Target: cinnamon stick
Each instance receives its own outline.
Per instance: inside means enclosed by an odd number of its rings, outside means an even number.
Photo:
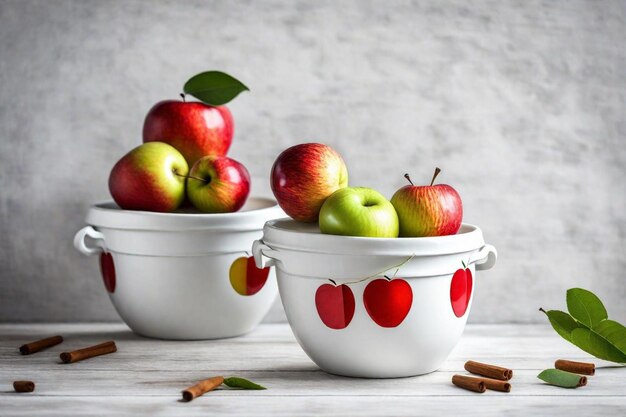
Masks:
[[[513,371],[509,369],[493,365],[481,363],[473,361],[467,361],[464,366],[467,371],[471,373],[476,374],[490,378],[507,381],[511,379],[513,375]]]
[[[13,385],[15,392],[33,392],[35,388],[35,383],[31,381],[15,381],[14,380]]]
[[[560,359],[555,362],[555,368],[558,369],[576,374],[593,376],[595,373],[595,365],[592,363],[579,362]]]
[[[112,353],[117,351],[117,349],[114,341],[108,341],[103,343],[85,348],[69,352],[64,352],[60,354],[60,359],[65,363],[72,363],[97,356]]]
[[[224,378],[221,376],[216,376],[203,380],[192,386],[182,391],[182,397],[184,401],[190,401],[197,397],[202,395],[207,392],[211,391],[218,387],[224,382]]]
[[[53,336],[39,340],[29,343],[23,345],[19,347],[19,350],[22,355],[26,355],[30,354],[35,353],[44,349],[54,346],[63,342],[62,336]]]
[[[482,378],[478,378],[460,375],[454,375],[452,378],[452,383],[457,386],[464,389],[480,393],[484,393],[486,389],[486,385]]]
[[[511,390],[511,385],[510,383],[506,381],[493,379],[489,378],[480,378],[485,384],[486,389],[504,392],[510,392]]]

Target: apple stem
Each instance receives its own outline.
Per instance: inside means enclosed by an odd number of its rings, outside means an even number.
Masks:
[[[540,311],[547,314],[545,310],[543,308],[539,308],[539,312]]]
[[[441,171],[441,169],[437,167],[436,166],[434,173],[434,174],[431,181],[430,186],[432,186],[436,178]]]
[[[334,280],[330,279],[329,280],[333,285],[337,286],[337,284]]]
[[[404,176],[409,182],[412,186],[414,185],[410,178],[410,177],[408,173],[405,173]]]
[[[186,102],[186,97],[184,93],[180,93],[181,99],[182,97],[183,102]]]
[[[467,267],[465,263],[463,262],[465,261],[461,261],[464,269],[467,269]]]
[[[205,180],[205,179],[193,176],[187,176],[187,178],[196,180],[207,183],[210,181]]]
[[[182,178],[189,178],[204,182],[208,182],[206,180],[198,177],[190,176],[192,175],[187,175],[187,176],[179,174],[176,170],[173,170],[174,175],[178,176]]]
[[[390,279],[387,275],[382,275],[389,281],[391,281],[391,277]]]

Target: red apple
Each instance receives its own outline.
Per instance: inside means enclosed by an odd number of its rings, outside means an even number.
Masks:
[[[226,155],[232,141],[234,130],[234,124],[232,115],[226,106],[213,106],[198,102],[189,102],[173,100],[165,100],[154,105],[145,118],[143,130],[143,142],[159,141],[167,143],[173,146],[182,153],[190,167],[200,158],[207,155],[214,155],[221,156]]]
[[[317,310],[320,318],[325,325],[332,329],[342,329],[347,327],[350,323],[354,315],[355,309],[355,299],[351,289],[346,285],[339,285],[323,284],[316,290],[315,301]]]
[[[293,146],[282,152],[274,162],[271,173],[271,188],[280,206],[289,216],[298,221],[309,222],[316,222],[322,205],[328,196],[338,189],[348,186],[348,174],[346,166],[340,155],[329,146],[317,143],[306,143]]]
[[[473,280],[471,271],[463,265],[463,269],[458,269],[454,274],[451,281],[450,292],[450,296],[452,309],[456,317],[462,317],[465,313],[469,304],[471,297],[473,284]]]
[[[218,213],[235,212],[243,206],[249,194],[250,188],[250,176],[245,166],[235,160],[225,156],[215,156],[209,155],[198,160],[191,169],[187,181],[187,197],[198,210],[209,213]]]
[[[229,275],[231,284],[235,291],[241,295],[248,296],[254,295],[262,289],[268,278],[270,270],[270,267],[260,268],[262,269],[257,268],[253,257],[240,257],[234,261],[230,268]]]
[[[188,166],[183,156],[173,147],[165,143],[157,142],[151,142],[139,146],[128,153],[117,162],[111,171],[108,184],[110,192],[114,200],[122,209],[167,212],[173,211],[181,205],[185,196],[185,178],[188,172]]]
[[[106,290],[110,293],[114,293],[116,285],[116,276],[113,258],[111,254],[106,252],[102,252],[100,256],[100,265],[101,273],[104,283]]]
[[[463,212],[461,198],[455,189],[448,185],[442,184],[432,185],[441,169],[436,168],[431,184],[427,186],[414,186],[407,173],[405,177],[411,183],[399,189],[392,197],[391,202],[396,210],[399,219],[400,237],[418,237],[452,235],[457,233],[462,223]]]
[[[412,305],[413,297],[411,286],[404,279],[396,279],[390,280],[381,278],[371,281],[366,287],[363,294],[364,304],[366,309],[372,320],[382,327],[390,328],[399,326],[410,311]]]

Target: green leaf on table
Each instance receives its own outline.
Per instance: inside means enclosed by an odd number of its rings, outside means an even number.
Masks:
[[[266,388],[260,385],[246,379],[238,377],[229,377],[224,379],[224,384],[232,388],[240,388],[250,390],[265,390]]]
[[[228,74],[218,71],[208,71],[196,75],[189,79],[185,84],[183,88],[183,92],[192,96],[209,105],[218,106],[228,103],[243,91],[249,91],[249,88],[241,82]]]
[[[575,388],[586,385],[586,377],[575,374],[557,369],[546,369],[541,372],[537,377],[542,380],[551,385],[567,388]]]
[[[608,314],[602,302],[596,295],[589,291],[579,288],[572,288],[567,291],[566,298],[568,310],[572,317],[587,327],[592,328],[602,321],[608,319]]]
[[[578,288],[573,288],[567,291],[567,305],[571,315],[559,310],[540,310],[546,314],[552,326],[560,336],[590,354],[598,358],[626,365],[626,327],[616,321],[608,319],[607,311],[599,298],[589,291]]]
[[[555,331],[565,339],[571,342],[571,332],[575,329],[581,326],[568,314],[562,311],[558,310],[552,310],[546,311],[542,310],[548,317],[551,324]]]

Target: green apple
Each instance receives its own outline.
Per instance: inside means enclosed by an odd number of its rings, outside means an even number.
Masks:
[[[321,232],[327,234],[367,237],[392,238],[398,237],[399,231],[399,223],[397,214],[392,204],[382,195],[373,189],[362,187],[346,187],[336,191],[327,198],[320,211],[319,222]]]

